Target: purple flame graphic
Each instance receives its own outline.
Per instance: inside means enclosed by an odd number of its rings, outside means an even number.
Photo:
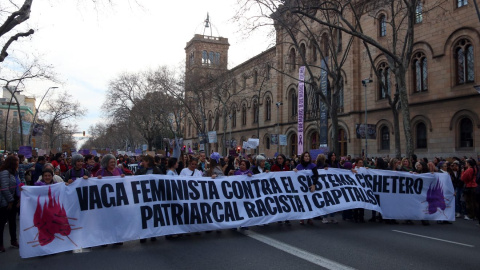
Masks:
[[[427,194],[426,200],[428,204],[428,214],[432,214],[436,213],[438,208],[442,209],[440,210],[445,210],[446,206],[444,198],[443,189],[438,178],[436,184],[432,183],[429,187]]]

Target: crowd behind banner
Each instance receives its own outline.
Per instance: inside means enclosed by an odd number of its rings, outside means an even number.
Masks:
[[[455,191],[455,217],[467,220],[479,220],[480,182],[480,174],[475,158],[435,158],[430,161],[426,159],[419,159],[415,156],[401,159],[380,157],[371,159],[345,157],[337,158],[335,153],[321,154],[314,159],[308,151],[299,156],[287,157],[281,153],[272,159],[263,155],[228,156],[223,157],[218,153],[214,152],[209,155],[201,151],[197,154],[181,154],[178,159],[157,155],[153,157],[148,155],[142,156],[113,155],[109,154],[102,156],[84,155],[65,156],[61,153],[25,159],[22,155],[11,154],[1,157],[0,178],[1,185],[0,210],[0,252],[4,252],[3,233],[4,225],[8,219],[11,247],[18,247],[15,219],[20,210],[21,185],[42,186],[62,182],[68,185],[79,179],[88,179],[94,177],[98,179],[111,176],[145,175],[150,174],[189,176],[214,178],[235,175],[250,175],[274,172],[310,170],[313,174],[312,180],[319,181],[318,170],[331,168],[347,170],[355,174],[367,167],[380,170],[399,171],[417,174],[436,172],[448,175]],[[332,213],[313,219],[299,220],[300,224],[313,224],[315,219],[324,224],[337,224],[339,218],[357,223],[372,222],[382,222],[396,225],[399,221],[391,217],[385,217],[373,210],[370,216],[361,208]],[[452,224],[446,216],[445,220],[437,220],[437,224]],[[407,224],[414,224],[413,220],[406,219],[400,222]],[[432,187],[430,197],[434,196],[438,188]],[[278,223],[290,225],[291,220],[285,220]],[[429,220],[420,220],[423,225],[430,225]],[[169,235],[168,238],[176,238],[180,235]],[[315,189],[315,182],[308,188]],[[438,202],[437,207],[444,207]],[[147,239],[140,239],[141,244]]]

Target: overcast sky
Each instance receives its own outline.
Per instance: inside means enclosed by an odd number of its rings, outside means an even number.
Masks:
[[[237,0],[198,0],[176,1],[142,0],[114,0],[113,6],[106,5],[95,8],[90,0],[67,1],[57,0],[42,0],[33,2],[31,17],[27,24],[36,31],[34,35],[11,47],[18,51],[31,52],[40,55],[43,63],[53,65],[59,79],[64,83],[60,85],[47,82],[27,84],[26,93],[37,97],[37,103],[49,87],[57,85],[63,90],[68,90],[88,111],[85,117],[78,122],[79,131],[88,131],[89,126],[102,120],[101,106],[104,100],[108,82],[122,72],[137,72],[165,65],[177,68],[182,66],[185,60],[185,46],[195,33],[202,33],[205,18],[208,11],[213,27],[213,34],[228,38],[230,43],[229,56],[229,67],[233,67],[269,48],[272,41],[266,38],[265,32],[259,32],[247,38],[241,32],[241,27],[231,19],[238,7]]]

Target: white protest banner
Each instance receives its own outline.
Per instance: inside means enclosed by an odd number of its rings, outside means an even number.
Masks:
[[[243,141],[242,148],[245,149],[251,149],[252,148],[249,142],[247,141]]]
[[[414,174],[407,172],[400,172],[380,170],[373,170],[361,168],[356,176],[358,181],[364,181],[374,192],[381,206],[383,213],[383,218],[390,219],[431,220],[442,220],[455,221],[455,205],[454,190],[450,176],[445,173],[438,173]]]
[[[350,171],[341,170],[339,180],[342,184],[332,185],[337,179],[327,178],[328,183],[322,183],[322,189],[312,193],[310,189],[312,171],[266,173],[252,176],[235,176],[212,179],[201,177],[188,177],[157,175],[150,175],[119,177],[91,178],[87,180],[80,179],[65,187],[63,183],[40,187],[30,186],[23,188],[21,199],[20,254],[22,258],[38,256],[82,248],[157,236],[202,231],[224,229],[257,225],[279,221],[305,219],[353,208],[364,208],[381,212],[373,193],[368,187],[362,187]]]
[[[259,144],[259,139],[255,138],[250,138],[249,137],[248,142],[253,149],[257,148]]]
[[[217,143],[217,135],[216,131],[209,131],[208,134],[208,142],[211,143]]]

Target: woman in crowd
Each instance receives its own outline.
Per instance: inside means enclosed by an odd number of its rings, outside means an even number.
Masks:
[[[173,176],[178,176],[178,174],[176,170],[178,166],[178,162],[177,158],[173,158],[173,157],[169,159],[167,165],[167,171],[166,175]]]
[[[438,166],[440,167],[439,172],[443,173],[447,173],[450,174],[451,169],[450,167],[451,163],[447,161],[441,161]]]
[[[141,166],[136,172],[135,175],[157,174],[161,174],[161,173],[160,169],[156,166],[155,165],[154,159],[153,157],[149,155],[146,155],[142,157]]]
[[[54,173],[51,169],[47,169],[43,171],[41,177],[42,175],[42,179],[36,182],[35,185],[35,186],[39,186],[55,184],[55,183],[53,180],[55,174]]]
[[[294,170],[296,172],[303,170],[312,170],[316,167],[314,163],[312,163],[310,154],[309,152],[305,152],[301,154],[299,161],[299,163]],[[315,187],[319,179],[314,177],[314,181],[313,182],[310,186],[310,190],[311,192],[315,191]],[[306,224],[313,225],[313,221],[312,219],[308,219]],[[305,224],[305,220],[300,220],[300,224],[303,225]]]
[[[276,160],[275,164],[271,167],[271,171],[273,172],[284,171],[290,171],[290,167],[286,164],[286,158],[283,154],[279,154],[276,158]]]
[[[374,165],[375,167],[375,169],[382,170],[388,170],[388,166],[386,162],[381,158],[377,158]],[[380,213],[377,212],[372,210],[372,216],[369,222],[376,222],[377,220],[380,222],[384,221]],[[388,223],[392,223],[396,224],[396,221],[388,221]]]
[[[414,170],[413,169],[410,161],[408,158],[403,158],[402,161],[402,166],[400,171],[410,172]]]
[[[55,175],[55,171],[56,169],[58,173],[59,171],[59,170],[54,168],[54,166],[50,163],[45,163],[43,167],[42,173],[44,169],[45,170],[52,170],[50,171],[54,172],[53,178],[53,182],[56,183],[62,183],[64,182],[63,178],[56,174]],[[42,179],[42,175],[40,175],[38,179],[35,183],[41,181]]]
[[[365,223],[364,216],[364,209],[362,208],[355,208],[357,209],[353,209],[353,218],[355,223]],[[355,170],[351,170],[356,173],[356,169],[357,170],[361,168],[364,167],[364,160],[361,158],[357,158],[355,161]]]
[[[456,218],[459,218],[466,213],[465,207],[465,203],[461,200],[463,194],[464,188],[464,183],[461,179],[460,164],[460,162],[456,160],[451,165],[451,169],[450,174],[455,191],[455,206]]]
[[[249,170],[250,166],[250,162],[247,160],[244,160],[240,161],[239,169],[236,171],[235,171],[234,175],[243,175],[252,176],[253,174],[253,172]]]
[[[334,152],[330,152],[327,156],[328,158],[326,162],[327,166],[327,167],[332,168],[340,168],[340,165],[336,157],[336,154]]]
[[[65,183],[66,181],[68,185],[72,183],[78,178],[88,179],[91,175],[90,171],[84,168],[84,158],[81,154],[76,154],[71,158],[73,167],[66,172],[65,177]]]
[[[419,161],[415,163],[415,171],[414,173],[420,174],[425,173],[429,173],[430,171],[430,170],[427,164],[423,161]],[[426,226],[430,225],[428,220],[422,220],[422,225]],[[413,223],[411,220],[407,220],[406,223],[410,225],[414,224]]]
[[[464,194],[466,206],[467,213],[464,218],[466,220],[473,220],[477,212],[476,207],[477,209],[475,195],[475,191],[477,187],[476,178],[478,171],[476,163],[473,159],[468,159],[466,162],[466,169],[462,172],[461,179],[465,185],[464,190]]]
[[[224,176],[223,170],[220,164],[220,160],[221,158],[219,153],[217,152],[213,152],[210,156],[210,165],[209,169],[204,172],[204,176],[207,176],[212,178],[213,179],[214,179],[219,176]]]
[[[182,176],[193,176],[202,177],[203,175],[203,173],[199,170],[197,169],[198,163],[198,159],[194,157],[192,157],[189,162],[188,167],[184,168],[179,175]]]
[[[228,156],[227,159],[227,165],[225,169],[224,170],[224,175],[231,175],[230,172],[232,172],[232,176],[235,170],[235,166],[234,161],[235,163],[235,157],[231,156]]]
[[[99,179],[103,177],[114,176],[119,176],[124,177],[125,175],[123,171],[118,166],[117,168],[116,158],[111,154],[107,154],[102,158],[101,163],[101,169],[98,170],[95,176]]]
[[[85,156],[84,161],[84,168],[88,170],[89,171],[91,175],[96,175],[97,172],[100,168],[100,164],[95,161],[95,157],[93,155],[89,154]]]
[[[252,172],[255,174],[266,173],[270,172],[266,167],[266,159],[265,157],[261,155],[257,155],[256,158],[256,167],[252,169]]]
[[[16,216],[19,209],[20,187],[20,180],[18,176],[19,159],[13,155],[9,155],[0,168],[0,252],[5,252],[3,241],[3,237],[4,227],[8,219],[11,246],[17,248],[19,247],[16,234]]]

